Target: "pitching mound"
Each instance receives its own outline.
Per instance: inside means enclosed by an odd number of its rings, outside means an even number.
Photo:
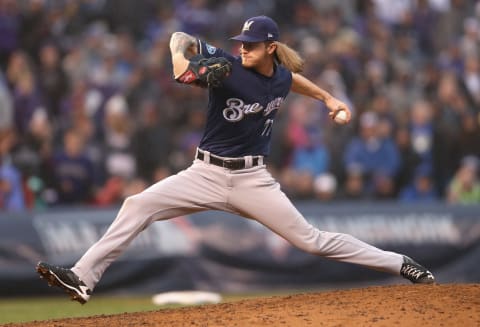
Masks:
[[[108,326],[152,326],[165,327],[188,326],[276,326],[379,326],[480,326],[480,284],[448,284],[446,285],[408,285],[390,286],[312,293],[245,300],[220,304],[168,309],[150,312],[124,314],[28,323],[21,326],[85,326],[89,327]]]

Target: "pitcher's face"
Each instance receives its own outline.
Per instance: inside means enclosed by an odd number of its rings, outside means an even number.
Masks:
[[[258,68],[267,63],[271,60],[271,56],[274,52],[277,46],[273,43],[261,42],[241,42],[240,53],[242,61],[242,65],[246,68]]]

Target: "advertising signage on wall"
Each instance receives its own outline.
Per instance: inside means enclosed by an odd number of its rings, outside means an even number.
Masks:
[[[334,262],[302,252],[257,222],[217,211],[211,211],[154,223],[142,232],[130,245],[125,253],[107,271],[97,289],[101,291],[118,290],[118,284],[125,285],[123,291],[146,292],[171,290],[199,288],[220,291],[244,291],[284,287],[315,287],[323,284],[388,281],[389,276],[352,265]],[[316,203],[301,203],[297,206],[309,222],[321,230],[351,234],[362,240],[382,248],[410,255],[425,263],[440,278],[440,282],[480,282],[480,273],[477,266],[480,261],[480,207],[426,206],[417,207],[388,204],[362,205],[356,204],[323,206]],[[65,266],[71,265],[97,240],[101,237],[114,218],[117,210],[85,210],[76,210],[28,213],[18,218],[0,214],[0,294],[34,294],[45,290],[42,283],[35,283],[38,278],[33,269],[38,260],[42,260]],[[136,282],[119,283],[133,278]],[[131,269],[133,262],[136,269]]]

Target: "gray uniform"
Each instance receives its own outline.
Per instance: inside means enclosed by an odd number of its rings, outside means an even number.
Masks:
[[[403,261],[402,255],[378,249],[347,234],[320,231],[307,222],[281,190],[279,185],[272,177],[262,162],[262,157],[254,158],[250,156],[244,157],[246,168],[236,170],[220,167],[210,163],[211,153],[205,152],[202,160],[196,159],[191,167],[151,186],[141,193],[127,198],[113,223],[102,238],[88,250],[71,270],[92,290],[98,282],[106,269],[126,248],[135,236],[154,222],[210,209],[226,211],[256,220],[304,251],[330,259],[362,265],[374,269],[399,274]],[[227,159],[216,156],[215,159]],[[253,161],[258,165],[252,167]]]

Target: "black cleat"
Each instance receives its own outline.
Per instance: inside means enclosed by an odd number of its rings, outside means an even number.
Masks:
[[[79,303],[84,304],[90,299],[91,291],[70,269],[54,266],[44,262],[39,262],[36,267],[36,271],[39,273],[40,277],[46,279],[50,287],[51,286],[56,286],[62,288],[65,292],[69,294],[72,300],[78,301]]]
[[[409,280],[413,283],[426,284],[433,284],[435,281],[433,274],[424,267],[419,264],[410,258],[404,255],[404,261],[401,268],[400,273],[403,277]]]

